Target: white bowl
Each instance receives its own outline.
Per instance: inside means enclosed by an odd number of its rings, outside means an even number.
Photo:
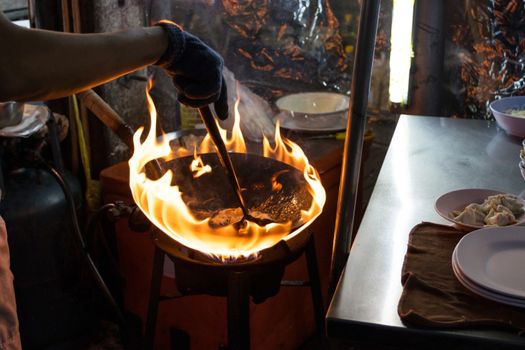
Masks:
[[[520,161],[519,164],[520,171],[522,175],[522,176],[525,180],[525,165],[524,161]]]
[[[324,115],[343,112],[347,110],[349,106],[349,96],[337,93],[327,92],[307,92],[305,93],[299,93],[283,96],[276,101],[276,105],[280,110],[292,113],[296,116],[303,115],[308,115],[313,116],[320,115]]]
[[[505,130],[510,135],[521,137],[525,137],[525,116],[517,116],[510,113],[511,110],[521,110],[525,111],[525,96],[514,96],[512,97],[507,97],[496,100],[490,103],[489,107],[499,126]]]
[[[287,95],[280,98],[276,101],[276,105],[281,112],[278,119],[281,121],[281,126],[291,129],[304,130],[337,130],[345,128],[350,99],[347,95],[329,92],[306,92]]]

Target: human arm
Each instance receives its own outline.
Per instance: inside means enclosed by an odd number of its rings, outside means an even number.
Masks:
[[[3,52],[0,56],[0,100],[43,100],[61,97],[93,87],[145,66],[156,62],[166,49],[168,44],[166,33],[160,28],[155,26],[113,33],[87,34],[74,34],[22,28],[10,22],[4,15],[0,13],[0,46]]]
[[[173,78],[180,102],[195,107],[200,107],[214,102],[219,118],[226,119],[228,112],[226,97],[226,86],[222,77],[223,62],[220,56],[196,37],[182,30],[173,23],[112,33],[76,34],[24,28],[16,26],[0,13],[0,47],[5,48],[0,56],[0,101],[13,100],[44,100],[66,96],[101,84],[142,67],[159,62],[162,66]]]

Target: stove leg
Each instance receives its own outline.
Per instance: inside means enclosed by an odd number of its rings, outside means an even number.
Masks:
[[[233,271],[228,274],[227,316],[228,318],[228,350],[248,350],[250,347],[250,326],[249,303],[249,273]]]
[[[324,310],[323,302],[323,298],[321,288],[320,279],[316,255],[314,235],[312,233],[307,244],[305,252],[309,277],[310,287],[311,291],[314,310],[314,313],[317,331],[320,335],[324,335],[325,331]]]
[[[159,306],[161,281],[163,272],[163,266],[165,254],[161,249],[155,246],[154,258],[152,272],[147,317],[145,328],[144,349],[149,350],[154,349],[154,340],[156,328],[158,307]]]

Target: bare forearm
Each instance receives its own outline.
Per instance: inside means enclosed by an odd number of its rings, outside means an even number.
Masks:
[[[100,84],[137,69],[156,62],[165,50],[167,45],[167,39],[161,27],[151,27],[115,33],[93,34],[72,34],[20,28],[4,23],[4,27],[0,27],[0,46],[6,54],[0,55],[0,100],[50,99],[65,96]],[[8,35],[3,34],[7,29]]]

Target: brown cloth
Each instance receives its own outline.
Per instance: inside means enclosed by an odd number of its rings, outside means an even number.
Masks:
[[[424,222],[414,227],[410,233],[408,247],[402,270],[402,283],[404,288],[398,306],[398,312],[403,322],[416,326],[440,328],[460,329],[487,326],[515,331],[521,335],[525,335],[525,309],[506,305],[481,297],[465,288],[456,278],[453,272],[451,259],[454,248],[465,233],[449,226]]]

